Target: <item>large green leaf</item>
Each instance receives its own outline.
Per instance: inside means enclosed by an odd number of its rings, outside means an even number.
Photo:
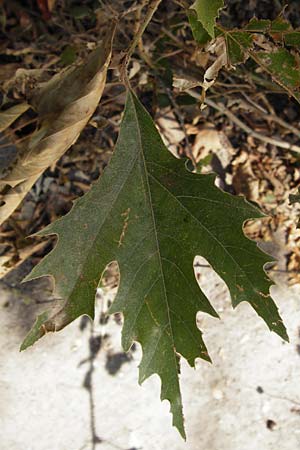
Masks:
[[[214,29],[216,21],[216,19],[219,15],[219,11],[224,5],[223,0],[196,0],[190,8],[196,11],[198,20],[202,25],[209,35],[213,38],[215,37],[215,33]]]
[[[40,235],[57,234],[59,238],[56,247],[33,271],[28,279],[49,275],[55,279],[55,296],[62,299],[62,307],[56,314],[46,312],[40,316],[22,346],[22,350],[31,345],[48,331],[59,330],[82,314],[94,317],[94,301],[96,288],[107,264],[116,259],[120,272],[120,285],[111,312],[123,311],[124,321],[122,342],[125,350],[129,349],[133,341],[139,341],[144,349],[140,369],[140,382],[156,372],[161,378],[161,398],[170,400],[174,424],[184,436],[182,405],[179,383],[179,357],[184,357],[192,367],[197,356],[209,361],[208,353],[196,324],[196,313],[201,310],[217,318],[217,314],[197,284],[193,269],[193,260],[196,255],[204,256],[227,284],[230,290],[233,306],[247,300],[272,330],[287,340],[285,328],[269,293],[270,282],[263,270],[263,265],[271,259],[259,250],[255,243],[246,238],[241,227],[247,218],[261,217],[261,213],[242,198],[229,195],[214,186],[214,175],[197,175],[186,170],[184,161],[174,158],[166,149],[151,118],[133,94],[129,92],[119,138],[111,161],[103,175],[87,194],[76,202],[70,213],[42,231]]]

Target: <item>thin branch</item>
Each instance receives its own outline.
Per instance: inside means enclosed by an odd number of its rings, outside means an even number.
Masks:
[[[144,32],[152,18],[154,14],[162,0],[150,0],[149,6],[144,19],[135,35],[129,48],[127,51],[121,66],[121,78],[127,86],[129,86],[129,82],[127,74],[127,70],[131,57],[134,52],[136,47],[141,39]]]
[[[241,93],[249,103],[264,114],[264,119],[268,122],[273,122],[271,121],[278,123],[281,127],[286,129],[293,133],[293,134],[299,138],[300,138],[300,129],[298,129],[277,116],[274,112],[274,109],[271,113],[252,100],[248,95],[243,92],[241,92]],[[264,101],[266,100],[264,97]]]
[[[269,144],[288,150],[300,153],[300,147],[294,144],[288,143],[290,142],[285,142],[279,139],[272,138],[261,134],[255,131],[237,117],[228,109],[222,104],[216,103],[210,99],[206,97],[205,103],[222,114],[227,116],[229,120],[235,124],[249,135],[265,143]],[[193,97],[201,101],[201,94],[200,94],[193,90],[187,90],[186,92]]]

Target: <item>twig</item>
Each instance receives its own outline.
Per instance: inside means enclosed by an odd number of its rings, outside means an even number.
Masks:
[[[170,38],[176,45],[177,47],[181,47],[180,48],[188,53],[192,53],[191,52],[188,46],[184,45],[184,43],[179,40],[176,36],[167,29],[164,27],[162,27],[161,30],[164,34]]]
[[[190,5],[189,4],[186,0],[175,0],[173,1],[181,7],[185,9],[189,9]]]
[[[121,78],[125,85],[129,87],[129,82],[127,74],[127,70],[130,59],[144,32],[152,18],[154,14],[162,0],[149,0],[150,2],[145,17],[133,39],[131,45],[127,51],[123,61],[121,65]]]
[[[37,118],[36,117],[22,123],[14,128],[10,128],[4,131],[5,136],[8,135],[12,135],[17,131],[18,131],[27,126],[35,122],[37,122]]]
[[[246,101],[256,109],[263,113],[264,114],[269,114],[269,111],[268,111],[264,108],[249,97],[245,92],[241,91],[241,95],[246,99]]]
[[[242,94],[249,103],[264,114],[264,119],[268,122],[273,122],[271,121],[278,123],[279,125],[293,133],[293,134],[299,138],[300,138],[300,129],[298,129],[277,116],[274,112],[273,110],[272,113],[271,113],[252,100],[248,95],[243,92],[241,92]]]
[[[300,153],[300,147],[296,145],[266,136],[263,135],[251,129],[248,125],[243,122],[238,118],[228,109],[223,105],[219,103],[215,103],[215,102],[208,98],[205,101],[206,104],[216,110],[222,114],[227,116],[231,121],[244,131],[250,136],[268,144],[269,144],[288,150]],[[201,95],[193,90],[187,90],[186,92],[193,97],[199,100],[201,99]]]
[[[167,87],[162,79],[161,80],[163,85],[169,99],[172,105],[185,137],[186,151],[187,156],[189,157],[195,169],[197,168],[197,163],[193,154],[192,148],[186,130],[185,122],[179,107],[172,94],[171,90]],[[142,38],[141,38],[138,45],[139,51],[141,56],[150,68],[154,68],[155,65],[145,51],[143,45]]]
[[[28,139],[28,136],[25,136],[21,138],[16,140],[12,140],[11,142],[7,142],[2,144],[0,144],[0,149],[3,148],[10,147],[8,146],[14,145],[16,146],[25,140]]]
[[[144,48],[143,41],[142,37],[141,37],[138,42],[138,48],[140,55],[142,58],[150,68],[153,68],[154,66],[151,59],[146,52]],[[140,7],[136,12],[136,27],[135,32],[138,32],[139,24],[141,20],[141,16],[142,10],[147,2],[147,0],[144,0],[140,6]]]
[[[109,2],[107,3],[102,0],[99,0],[99,2],[103,9],[104,13],[105,13],[107,9],[109,10],[112,16],[116,19],[117,19],[118,15],[117,11],[114,10],[109,3]]]
[[[140,9],[141,7],[141,5],[137,4],[137,2],[134,3],[136,4],[134,4],[125,11],[124,11],[119,15],[119,19],[121,19],[127,15]],[[143,6],[142,7],[143,9]]]
[[[264,118],[268,121],[273,121],[277,123],[288,130],[289,130],[299,138],[300,138],[300,130],[291,125],[275,115],[269,114]]]
[[[183,49],[177,49],[171,52],[167,53],[166,53],[155,60],[155,64],[156,64],[160,61],[166,58],[170,58],[170,57],[183,52]]]
[[[155,12],[162,0],[152,0],[149,5],[148,10],[143,21],[134,37],[132,42],[127,52],[126,59],[128,62],[133,53],[146,28],[151,20]]]

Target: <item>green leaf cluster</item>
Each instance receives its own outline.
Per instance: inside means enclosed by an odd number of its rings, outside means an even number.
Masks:
[[[271,76],[273,80],[286,90],[289,95],[300,101],[300,73],[298,67],[300,39],[300,31],[294,30],[288,21],[279,16],[275,21],[265,20],[259,20],[254,17],[243,30],[227,30],[219,28],[219,32],[225,39],[229,64],[233,65],[243,63],[249,58],[255,61],[258,66]]]
[[[222,0],[196,0],[187,13],[189,21],[194,38],[199,44],[203,45],[216,36],[223,36],[226,44],[228,67],[243,63],[249,58],[255,61],[258,66],[271,76],[273,81],[277,83],[286,90],[288,94],[300,102],[300,75],[299,66],[300,30],[294,29],[289,22],[282,15],[273,21],[265,19],[258,19],[254,17],[243,29],[224,29],[220,25],[216,25],[216,20],[219,14],[220,9],[224,6]]]

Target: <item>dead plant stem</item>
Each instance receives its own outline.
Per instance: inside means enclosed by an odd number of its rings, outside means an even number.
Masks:
[[[250,136],[259,140],[265,143],[269,144],[288,150],[300,153],[300,147],[294,144],[277,139],[266,136],[255,131],[237,117],[228,109],[224,105],[220,103],[216,103],[212,100],[210,98],[206,98],[205,103],[222,114],[228,117],[228,119],[244,131]],[[195,91],[190,89],[190,90],[185,91],[190,95],[196,99],[201,100],[201,95]]]
[[[148,3],[149,3],[148,8],[143,21],[140,26],[133,39],[126,53],[125,57],[121,66],[121,77],[125,84],[129,87],[129,82],[127,74],[127,70],[131,57],[135,50],[144,32],[152,18],[154,14],[162,0],[149,0]]]

